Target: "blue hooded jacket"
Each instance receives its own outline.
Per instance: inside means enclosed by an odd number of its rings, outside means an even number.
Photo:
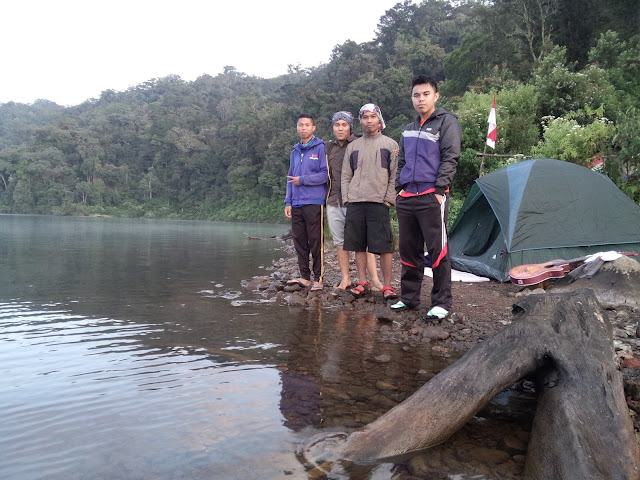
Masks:
[[[291,152],[288,176],[299,176],[300,186],[296,186],[292,183],[287,183],[287,188],[285,200],[285,206],[300,207],[306,205],[324,205],[326,200],[329,177],[324,143],[321,139],[314,137],[309,144],[303,148],[301,143],[296,144]]]

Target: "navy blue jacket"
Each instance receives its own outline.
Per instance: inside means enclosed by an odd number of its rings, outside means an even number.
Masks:
[[[409,193],[423,193],[430,190],[438,194],[444,194],[449,188],[455,173],[460,155],[462,131],[458,116],[441,108],[437,108],[421,127],[419,114],[415,121],[407,125],[403,131],[399,146],[398,165],[395,186],[397,192],[403,190]]]

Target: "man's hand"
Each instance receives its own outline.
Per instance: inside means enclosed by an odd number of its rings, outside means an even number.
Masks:
[[[301,184],[299,180],[300,177],[298,176],[288,176],[287,178],[289,179],[287,183],[292,183],[296,186],[300,186]]]
[[[291,214],[292,207],[290,206],[286,206],[284,210],[284,213],[286,218],[291,218],[292,216],[292,212]]]

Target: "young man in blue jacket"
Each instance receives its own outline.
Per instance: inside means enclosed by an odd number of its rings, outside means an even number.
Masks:
[[[418,76],[412,82],[412,103],[418,114],[414,122],[407,125],[403,131],[399,146],[398,165],[395,186],[398,193],[396,202],[399,230],[399,252],[402,264],[401,275],[401,300],[390,307],[395,311],[418,307],[425,265],[424,248],[426,244],[433,274],[433,285],[431,293],[431,305],[425,316],[425,320],[443,320],[448,314],[452,304],[451,285],[451,266],[448,248],[446,224],[449,204],[449,188],[455,173],[460,155],[462,131],[457,115],[435,106],[439,96],[436,80],[426,76]]]
[[[309,255],[311,254],[314,280],[311,291],[322,290],[324,269],[323,254],[324,249],[323,210],[327,193],[327,186],[329,179],[324,141],[314,136],[316,127],[313,117],[309,114],[300,114],[297,123],[297,130],[301,141],[295,145],[290,156],[290,166],[288,172],[284,214],[287,218],[291,218],[294,246],[297,253],[300,273],[300,278],[290,280],[288,284],[298,284],[303,288],[311,285],[311,270],[309,266]]]

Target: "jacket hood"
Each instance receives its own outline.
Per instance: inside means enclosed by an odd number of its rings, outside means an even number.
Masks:
[[[293,147],[301,151],[303,150],[307,150],[316,146],[321,143],[325,142],[319,138],[315,136],[314,136],[310,142],[311,143],[309,143],[303,147],[300,141]]]

